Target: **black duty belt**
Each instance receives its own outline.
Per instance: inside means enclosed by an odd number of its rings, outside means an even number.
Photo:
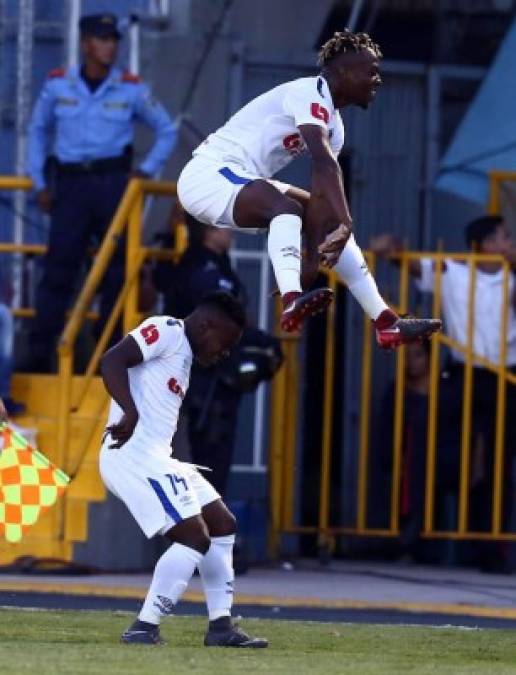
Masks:
[[[58,172],[64,174],[83,174],[87,173],[98,174],[107,173],[112,171],[121,170],[130,171],[130,159],[124,155],[113,157],[75,163],[58,163]]]

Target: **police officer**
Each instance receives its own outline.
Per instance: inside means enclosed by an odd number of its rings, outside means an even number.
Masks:
[[[56,339],[61,331],[89,242],[102,240],[131,176],[149,177],[161,170],[176,143],[176,130],[167,112],[151,95],[147,86],[136,76],[115,67],[120,37],[115,16],[110,14],[84,16],[79,23],[81,42],[82,66],[51,71],[34,108],[29,129],[28,152],[28,169],[34,184],[40,208],[51,216],[48,250],[43,263],[43,275],[36,294],[36,315],[31,336],[31,370],[45,370],[50,366],[49,358],[54,352]],[[121,287],[124,271],[124,242],[121,241],[103,282],[99,324],[96,333],[100,333]],[[142,122],[156,133],[155,143],[136,171],[131,172],[131,149],[136,121]],[[52,156],[54,171],[48,172],[47,150],[52,130],[54,135]]]

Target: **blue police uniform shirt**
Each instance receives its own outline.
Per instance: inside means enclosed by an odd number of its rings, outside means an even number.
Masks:
[[[76,163],[120,156],[124,153],[125,147],[133,142],[135,122],[142,122],[154,130],[156,137],[155,143],[139,167],[144,172],[150,175],[157,173],[164,165],[176,143],[177,131],[170,117],[162,105],[153,98],[149,89],[138,77],[113,68],[100,86],[93,93],[82,78],[78,66],[64,70],[59,69],[51,72],[34,107],[29,127],[28,144],[28,170],[37,191],[45,187],[43,169],[50,145],[51,131],[55,133],[51,152],[61,163]]]

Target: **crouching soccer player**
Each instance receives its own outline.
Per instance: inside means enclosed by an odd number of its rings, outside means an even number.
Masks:
[[[245,313],[240,303],[227,293],[217,292],[205,297],[195,311],[183,321],[167,316],[157,316],[147,319],[104,355],[101,364],[101,372],[106,387],[112,398],[108,423],[100,455],[100,471],[107,488],[123,501],[148,538],[162,533],[172,544],[157,562],[149,590],[137,620],[122,635],[122,643],[162,644],[159,629],[160,618],[172,613],[195,570],[199,569],[208,608],[209,622],[204,641],[205,646],[246,647],[268,647],[267,640],[248,636],[232,621],[233,579],[232,553],[235,535],[235,520],[216,491],[194,466],[171,458],[171,439],[176,429],[179,410],[187,388],[193,357],[205,367],[214,364],[239,342],[245,322]]]

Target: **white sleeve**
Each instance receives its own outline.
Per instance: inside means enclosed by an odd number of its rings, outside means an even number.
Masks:
[[[435,278],[434,269],[434,265],[432,260],[427,258],[422,258],[420,262],[421,266],[421,277],[418,279],[416,279],[416,285],[418,289],[422,292],[434,292],[434,284]]]
[[[183,325],[181,321],[168,316],[154,316],[147,319],[129,333],[137,343],[142,353],[144,361],[156,358],[165,353],[174,353],[180,346],[184,332]]]
[[[344,144],[344,140],[345,136],[344,131],[344,126],[339,112],[337,111],[336,113],[334,126],[330,133],[330,146],[335,157],[337,158],[341,151]]]
[[[306,124],[312,124],[320,126],[327,130],[330,117],[329,108],[324,99],[317,90],[317,87],[314,80],[314,85],[308,85],[304,82],[299,82],[293,83],[285,97],[283,106],[286,114],[292,116],[297,127]]]

